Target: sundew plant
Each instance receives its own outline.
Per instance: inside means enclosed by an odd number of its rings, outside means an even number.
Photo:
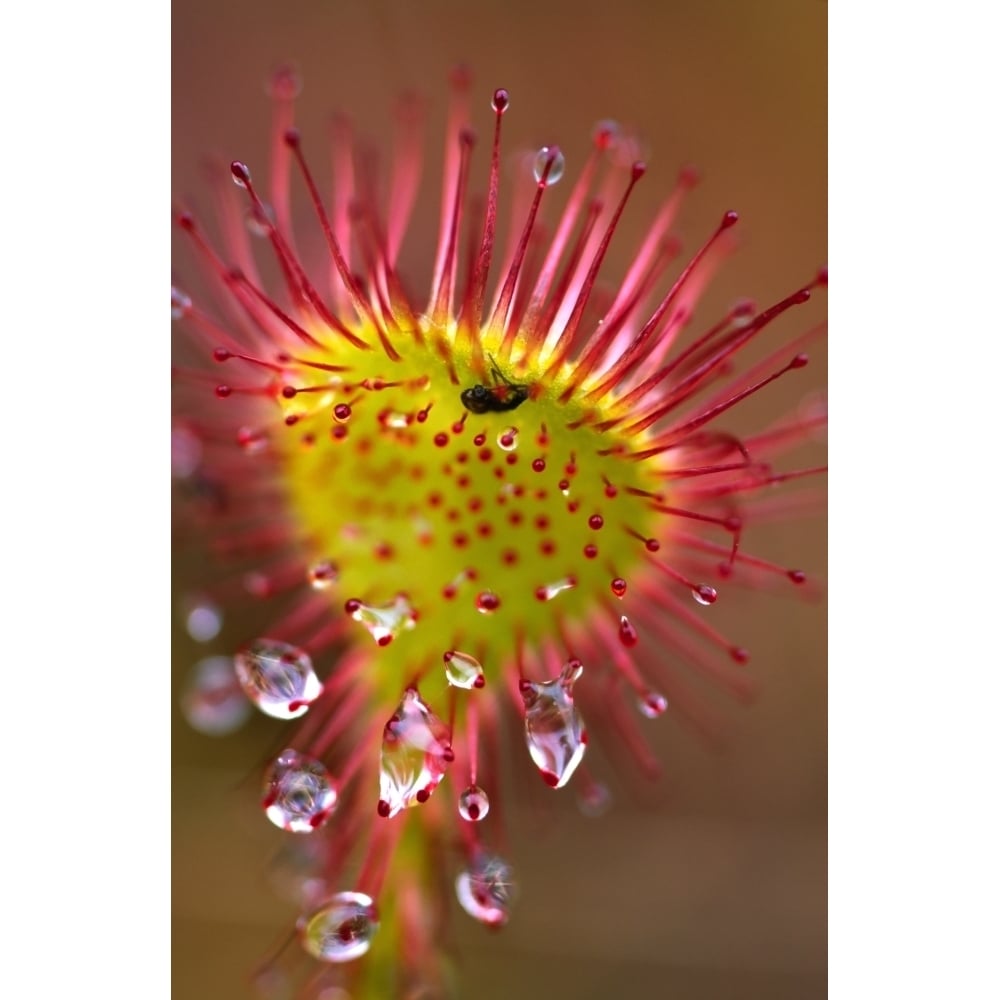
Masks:
[[[273,151],[266,166],[233,159],[212,172],[216,214],[206,219],[182,202],[174,214],[196,282],[176,274],[171,307],[178,332],[172,455],[178,512],[204,558],[199,600],[185,611],[192,635],[212,635],[220,612],[253,602],[256,628],[230,656],[203,660],[190,678],[183,709],[196,729],[223,734],[239,725],[251,706],[286,723],[281,748],[260,775],[262,819],[282,828],[309,868],[294,884],[305,989],[342,988],[357,997],[436,996],[452,988],[440,931],[450,911],[497,929],[513,918],[516,860],[508,846],[501,775],[542,783],[558,796],[571,784],[588,812],[601,811],[608,791],[587,764],[590,745],[613,742],[648,776],[659,773],[643,729],[681,719],[706,732],[712,727],[692,677],[710,680],[721,696],[746,701],[753,689],[751,652],[712,623],[712,604],[745,586],[804,588],[807,567],[781,567],[744,542],[749,526],[799,510],[785,492],[826,470],[786,459],[826,418],[799,408],[767,426],[746,426],[740,405],[780,380],[804,379],[810,342],[822,337],[825,271],[805,270],[774,303],[740,301],[722,315],[701,315],[701,294],[734,247],[738,213],[724,209],[698,246],[682,249],[671,228],[698,178],[652,176],[629,133],[610,120],[596,123],[588,158],[571,168],[555,144],[535,150],[512,176],[504,169],[503,122],[517,107],[505,89],[482,93],[462,69],[451,75],[437,239],[408,225],[420,188],[425,115],[415,100],[400,103],[391,156],[379,158],[345,118],[336,118],[330,137],[301,134],[294,124],[298,77],[284,69],[273,79]],[[636,186],[653,182],[665,192],[638,245],[615,252],[629,262],[617,286],[607,287],[602,269]],[[430,288],[416,289],[397,264],[404,239],[423,244],[433,265]],[[305,226],[322,239],[324,254],[303,253]],[[493,108],[489,129],[477,138],[470,123]]]

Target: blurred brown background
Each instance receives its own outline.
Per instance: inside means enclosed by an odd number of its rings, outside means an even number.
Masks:
[[[722,271],[700,314],[709,318],[744,294],[766,304],[808,280],[826,257],[826,5],[818,0],[678,0],[674,2],[389,2],[173,0],[173,193],[208,201],[199,166],[205,152],[241,158],[266,175],[269,108],[264,86],[270,68],[293,59],[306,79],[298,116],[305,135],[321,134],[329,110],[346,109],[375,139],[386,140],[392,100],[405,88],[418,88],[429,100],[429,159],[402,266],[416,288],[426,286],[438,213],[440,152],[448,68],[463,60],[474,69],[480,131],[488,121],[488,97],[496,85],[508,88],[513,102],[504,124],[507,152],[557,141],[567,156],[567,177],[580,167],[594,121],[609,116],[637,127],[646,139],[650,170],[626,213],[605,273],[614,277],[683,163],[694,162],[705,174],[679,221],[685,246],[694,248],[728,207],[740,210],[743,249]],[[578,816],[569,796],[540,816],[536,794],[526,794],[511,816],[521,896],[510,927],[495,936],[457,915],[453,927],[471,998],[675,997],[695,1000],[808,999],[826,995],[826,623],[823,601],[800,602],[790,586],[782,597],[723,587],[712,621],[751,649],[763,694],[752,708],[730,710],[729,751],[712,754],[668,716],[644,728],[665,766],[665,782],[637,793],[617,781],[612,812],[594,821]],[[267,884],[266,862],[281,837],[258,814],[253,766],[280,729],[262,717],[226,741],[191,733],[175,708],[173,815],[174,996],[193,1000],[249,997],[248,973],[293,915]],[[818,517],[750,533],[745,548],[823,578],[826,557],[825,522]],[[750,417],[764,421],[825,384],[825,367],[814,351],[814,365],[750,408]],[[178,628],[173,650],[178,684],[195,658],[231,649],[245,634],[232,622],[211,645],[197,648]],[[794,333],[824,316],[823,295],[783,329]],[[175,590],[189,586],[194,569],[182,554],[175,562]],[[180,276],[194,272],[183,247],[175,257]],[[806,465],[823,452],[819,443],[799,456]],[[610,773],[595,754],[595,771]]]

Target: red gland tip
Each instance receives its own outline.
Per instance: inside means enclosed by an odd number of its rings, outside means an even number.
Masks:
[[[790,363],[791,368],[796,369],[806,367],[809,361],[808,355],[804,353],[800,353],[794,357]]]
[[[701,179],[700,171],[693,165],[686,165],[682,167],[678,176],[678,184],[684,188],[689,190],[697,186]]]
[[[228,360],[232,357],[231,352],[224,348],[219,347],[214,349],[213,353],[213,357],[216,362],[223,362]]]
[[[609,119],[598,122],[593,131],[593,142],[596,149],[603,152],[611,148],[617,140],[620,134],[620,128],[616,122]]]
[[[647,167],[644,161],[636,161],[632,163],[631,172],[631,176],[634,181],[639,179],[645,174]]]
[[[825,264],[817,273],[816,281],[817,285],[824,287],[828,287],[828,268]]]
[[[301,142],[301,134],[298,128],[292,127],[286,129],[283,135],[283,139],[286,145],[290,148],[298,148]]]
[[[251,182],[251,175],[249,170],[245,163],[235,160],[231,162],[230,168],[232,177],[237,186],[247,188]]]
[[[449,72],[449,81],[452,87],[461,91],[467,91],[470,87],[473,79],[471,70],[466,64],[458,64]]]
[[[193,232],[195,228],[195,224],[193,216],[188,212],[185,211],[178,214],[177,218],[177,222],[180,227],[186,231]]]
[[[390,811],[390,805],[387,801],[379,799],[377,806],[378,815],[384,818],[388,818]]]
[[[726,229],[735,225],[739,218],[738,212],[731,210],[726,212],[722,219],[721,226],[722,229]]]
[[[492,100],[492,106],[495,111],[501,115],[506,111],[509,106],[510,100],[508,91],[503,88],[498,88],[494,93]]]
[[[273,98],[281,100],[292,100],[298,96],[302,88],[302,78],[293,67],[285,65],[275,70],[270,81],[270,91]]]

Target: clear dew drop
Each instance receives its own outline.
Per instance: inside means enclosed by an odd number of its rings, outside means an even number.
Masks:
[[[413,608],[405,596],[400,593],[391,603],[377,606],[365,604],[357,600],[348,601],[346,606],[352,618],[366,627],[377,645],[386,646],[404,630],[413,629],[416,623],[416,616]]]
[[[248,647],[238,652],[234,658],[235,671],[241,685],[248,698],[264,713],[275,718],[290,719],[303,715],[322,690],[322,686],[313,668],[311,659],[305,651],[279,640],[260,638],[250,643]]]
[[[575,577],[565,577],[550,584],[538,587],[535,593],[536,598],[541,601],[550,601],[561,593],[568,590],[575,588],[577,584]]]
[[[717,591],[712,587],[706,584],[701,584],[691,589],[691,593],[695,601],[700,604],[706,606],[714,604],[717,599]]]
[[[171,286],[171,318],[176,321],[184,317],[192,309],[192,301],[189,295],[182,292],[174,286]]]
[[[210,600],[202,598],[193,598],[185,602],[184,615],[185,628],[191,638],[195,641],[201,643],[208,643],[219,635],[223,622],[222,610]]]
[[[331,897],[318,908],[299,919],[298,927],[304,949],[312,956],[322,961],[333,963],[341,963],[351,961],[365,954],[369,949],[379,925],[377,912],[373,900],[362,892],[340,892]]]
[[[255,205],[246,210],[244,218],[247,229],[253,235],[260,238],[265,238],[269,236],[275,220],[275,214],[273,208],[268,204],[264,204],[263,212]]]
[[[461,792],[459,799],[458,808],[460,816],[468,822],[478,822],[483,820],[489,812],[490,805],[488,797],[485,791],[477,785],[470,785]]]
[[[384,727],[380,763],[380,789],[379,814],[388,819],[402,810],[425,802],[437,787],[454,757],[450,742],[450,733],[442,721],[434,715],[415,689],[406,689],[400,705]]]
[[[482,688],[485,684],[485,677],[483,668],[479,661],[470,655],[456,650],[451,650],[444,653],[445,673],[448,683],[453,687],[468,690],[475,688]]]
[[[266,431],[249,427],[240,427],[237,433],[237,442],[246,454],[254,455],[263,453],[268,449],[269,441]]]
[[[557,146],[550,147],[544,146],[538,151],[533,164],[533,175],[536,182],[540,184],[544,182],[546,186],[551,186],[557,183],[562,177],[565,171],[565,157]],[[547,178],[545,178],[546,166],[551,162]]]
[[[234,183],[239,187],[243,189],[247,189],[251,179],[250,171],[246,165],[239,161],[233,161],[230,166],[231,175]]]
[[[395,429],[403,429],[409,426],[413,421],[413,416],[409,414],[390,410],[385,412],[380,416],[380,420],[385,427]]]
[[[582,664],[577,660],[569,660],[556,680],[543,683],[522,681],[521,692],[525,705],[525,734],[530,755],[546,783],[555,788],[561,788],[566,784],[583,758],[588,743],[583,720],[574,703],[571,689],[582,673]]]
[[[518,429],[514,427],[508,427],[497,434],[497,444],[500,449],[506,452],[510,452],[516,450],[517,446],[517,441]]]
[[[310,585],[314,590],[322,591],[330,588],[339,579],[339,568],[330,560],[321,560],[310,567],[308,571],[308,577]]]
[[[654,719],[664,714],[668,706],[667,698],[659,692],[650,691],[638,699],[638,706],[640,713],[647,718]]]
[[[200,469],[203,452],[201,440],[195,433],[185,426],[174,426],[171,431],[171,472],[173,477],[179,479],[189,479]]]
[[[320,761],[291,749],[285,749],[274,761],[265,774],[262,805],[269,820],[280,829],[297,833],[309,833],[323,825],[336,808],[338,797],[332,777]]]
[[[512,867],[499,856],[484,853],[480,855],[456,877],[456,895],[461,906],[470,916],[488,926],[499,927],[507,923],[515,889]]]
[[[235,673],[232,658],[225,656],[214,656],[199,661],[193,668],[181,697],[181,709],[189,725],[198,732],[211,736],[223,736],[231,734],[245,724],[253,708],[243,691]]]

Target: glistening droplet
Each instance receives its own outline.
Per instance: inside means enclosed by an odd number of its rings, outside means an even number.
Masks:
[[[470,822],[478,822],[484,819],[488,813],[490,805],[488,797],[485,791],[476,785],[470,785],[460,793],[458,809],[461,817]]]
[[[508,427],[497,434],[497,443],[501,450],[508,452],[516,450],[518,430],[514,427]]]
[[[443,654],[446,678],[451,686],[467,690],[484,687],[485,683],[485,678],[482,666],[477,659],[466,653],[451,649]]]
[[[538,184],[545,183],[547,187],[556,184],[563,176],[565,169],[565,157],[557,146],[543,147],[538,151],[533,164],[533,177]],[[548,176],[544,176],[548,165]]]
[[[456,879],[456,895],[461,906],[470,916],[489,926],[499,927],[507,922],[515,888],[512,869],[508,863],[498,856],[482,853]]]
[[[262,211],[255,205],[248,208],[244,216],[247,229],[253,235],[260,238],[264,238],[269,236],[275,220],[275,214],[273,208],[269,205],[265,204]]]
[[[362,892],[340,892],[333,896],[318,908],[299,920],[298,927],[304,949],[314,957],[325,962],[340,963],[351,961],[367,953],[379,925],[377,913],[373,900]]]
[[[234,732],[246,722],[252,712],[252,706],[241,688],[234,669],[232,657],[214,656],[199,661],[192,670],[181,699],[181,709],[189,725],[197,731],[210,736],[224,736]]]
[[[300,716],[306,712],[310,703],[318,697],[322,689],[308,654],[299,648],[279,640],[259,638],[237,653],[234,660],[236,674],[247,696],[262,712],[275,718],[288,719]]]
[[[172,320],[178,320],[184,317],[190,310],[192,306],[192,301],[190,297],[175,287],[171,285],[171,316]]]
[[[326,590],[336,582],[339,576],[338,566],[330,560],[321,560],[310,567],[308,571],[309,583],[314,590]]]
[[[646,717],[651,719],[659,717],[666,711],[668,705],[666,697],[658,692],[652,691],[648,691],[638,700],[638,706],[641,713]]]
[[[190,599],[187,604],[185,618],[185,626],[190,637],[197,642],[206,643],[217,637],[221,629],[223,621],[222,611],[214,602],[203,598]]]
[[[369,631],[377,645],[386,646],[403,631],[415,628],[416,616],[414,610],[405,596],[400,593],[391,603],[377,606],[365,604],[359,600],[353,599],[346,602],[345,608],[354,620],[363,624]]]
[[[573,577],[565,577],[550,584],[537,587],[535,593],[536,599],[543,601],[547,601],[551,600],[564,591],[572,589],[576,586],[576,579]]]
[[[320,761],[291,749],[285,749],[275,760],[265,774],[262,805],[269,820],[282,830],[299,833],[310,833],[325,823],[336,807],[338,796],[331,776]]]
[[[712,587],[706,584],[701,584],[692,589],[692,595],[698,603],[706,606],[714,604],[717,598],[717,591]]]
[[[574,703],[572,692],[573,685],[582,673],[582,664],[576,659],[568,661],[558,679],[543,683],[521,681],[521,692],[525,705],[525,734],[530,755],[546,783],[555,788],[564,787],[583,758],[588,743],[583,720]]]
[[[385,818],[392,817],[402,810],[425,802],[436,788],[454,758],[448,729],[423,701],[414,688],[405,691],[400,705],[384,727],[380,763],[380,798],[377,811]]]

